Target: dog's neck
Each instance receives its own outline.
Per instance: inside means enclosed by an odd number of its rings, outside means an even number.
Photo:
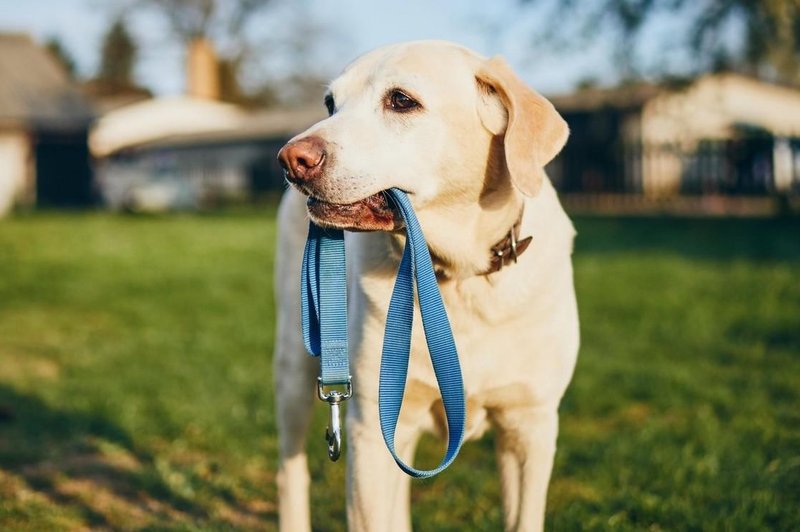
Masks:
[[[517,193],[508,192],[479,202],[463,205],[427,210],[418,213],[426,236],[437,273],[440,279],[464,279],[476,276],[494,274],[514,263],[512,247],[516,247],[517,257],[529,247],[531,235],[522,233],[523,200]]]
[[[518,258],[527,250],[532,241],[532,236],[521,237],[522,218],[524,213],[524,206],[520,211],[516,221],[503,237],[488,250],[489,262],[488,268],[477,275],[489,275],[498,272],[505,267],[517,262]],[[440,281],[451,279],[454,273],[453,265],[438,255],[431,249],[431,256],[436,274]]]

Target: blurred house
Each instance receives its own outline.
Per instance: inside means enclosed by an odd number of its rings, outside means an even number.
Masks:
[[[164,210],[178,208],[196,208],[226,202],[253,198],[264,192],[279,190],[283,187],[283,174],[276,161],[277,151],[290,137],[324,117],[324,110],[320,104],[311,109],[267,111],[248,113],[234,105],[190,97],[156,99],[124,107],[108,113],[98,121],[92,132],[90,144],[96,159],[97,179],[103,199],[111,208],[139,210]]]
[[[560,157],[553,164],[550,173],[559,189],[565,192],[588,193],[637,193],[650,198],[662,198],[680,195],[760,195],[800,193],[800,91],[770,84],[735,74],[716,74],[704,76],[681,86],[639,84],[612,89],[589,89],[550,98],[570,125],[571,137]]]
[[[92,203],[94,195],[87,139],[89,126],[93,116],[91,107],[54,58],[25,34],[0,34],[0,215],[6,213],[16,204],[31,205],[78,206]]]
[[[146,88],[129,84],[120,84],[99,79],[94,79],[83,82],[81,86],[81,90],[84,95],[91,104],[97,115],[102,115],[113,110],[129,105],[147,100],[153,97],[152,92]]]
[[[190,43],[187,52],[187,95],[141,101],[113,109],[102,116],[93,127],[90,140],[101,197],[111,208],[153,211],[210,206],[225,202],[251,199],[265,192],[282,190],[283,174],[276,161],[278,149],[290,138],[325,116],[322,104],[307,109],[291,110],[250,111],[236,105],[218,101],[221,91],[218,60],[211,42],[205,39],[196,39]]]

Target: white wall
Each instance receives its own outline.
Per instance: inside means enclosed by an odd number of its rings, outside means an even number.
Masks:
[[[800,91],[772,85],[733,74],[704,76],[685,90],[664,93],[647,102],[642,110],[642,140],[645,148],[657,153],[644,168],[644,189],[647,196],[667,196],[677,193],[684,164],[679,153],[692,151],[701,139],[729,139],[738,123],[761,128],[776,136],[800,137]],[[676,150],[665,149],[671,146]]]
[[[29,142],[26,134],[13,132],[0,132],[0,217],[5,215],[11,210],[18,199],[22,196],[25,186],[29,156]]]

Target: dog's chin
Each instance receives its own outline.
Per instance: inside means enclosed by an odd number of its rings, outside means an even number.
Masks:
[[[331,203],[312,196],[308,198],[307,207],[311,220],[319,226],[354,231],[394,231],[403,228],[402,218],[395,209],[391,206],[386,194],[380,192],[353,203],[345,204]]]

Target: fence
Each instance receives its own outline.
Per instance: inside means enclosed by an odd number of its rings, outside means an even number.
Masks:
[[[800,195],[800,139],[778,138],[767,136],[753,136],[728,140],[702,140],[691,145],[644,145],[640,143],[614,143],[600,150],[585,146],[566,147],[564,151],[547,169],[557,189],[563,193],[598,194],[633,194],[653,198],[706,195],[723,196],[745,196]]]

